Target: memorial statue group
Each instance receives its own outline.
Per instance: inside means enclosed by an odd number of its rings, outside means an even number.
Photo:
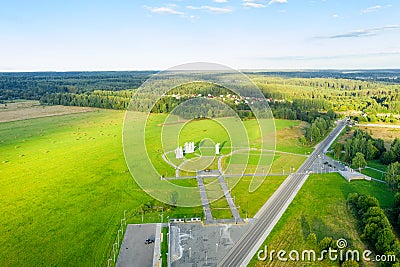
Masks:
[[[176,159],[180,159],[184,158],[184,154],[190,154],[195,152],[195,146],[194,142],[185,142],[183,149],[180,145],[176,150],[175,148]],[[215,154],[218,155],[220,154],[220,145],[218,142],[215,146]]]

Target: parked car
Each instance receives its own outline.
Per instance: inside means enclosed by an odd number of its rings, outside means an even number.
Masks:
[[[154,243],[154,239],[149,238],[145,240],[145,244],[150,244]]]

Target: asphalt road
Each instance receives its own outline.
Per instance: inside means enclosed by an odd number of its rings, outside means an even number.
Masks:
[[[339,122],[330,134],[317,146],[313,152],[296,172],[288,177],[260,210],[255,217],[255,221],[248,230],[221,261],[217,266],[226,267],[248,266],[247,265],[264,241],[300,189],[308,177],[314,162],[318,159],[318,155],[324,154],[329,147],[346,125],[346,121],[344,120]]]

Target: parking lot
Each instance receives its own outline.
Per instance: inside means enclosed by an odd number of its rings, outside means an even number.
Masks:
[[[156,238],[156,234],[157,224],[129,224],[127,227],[123,242],[122,243],[120,252],[117,263],[117,267],[135,266],[148,267],[152,267],[153,265],[155,242],[149,244],[145,244],[146,239],[154,240],[159,242],[159,239]]]

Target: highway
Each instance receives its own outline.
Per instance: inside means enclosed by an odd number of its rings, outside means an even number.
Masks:
[[[219,262],[218,266],[225,267],[247,266],[250,261],[259,249],[268,235],[279,220],[304,183],[308,177],[314,162],[320,154],[324,154],[329,147],[344,128],[346,124],[347,119],[340,121],[328,136],[319,144],[318,144],[313,152],[295,173],[288,176],[288,177],[277,190],[269,199],[255,216],[255,220],[249,228],[223,259]]]

